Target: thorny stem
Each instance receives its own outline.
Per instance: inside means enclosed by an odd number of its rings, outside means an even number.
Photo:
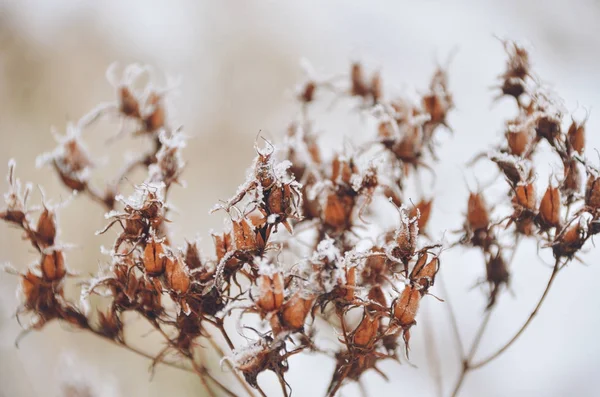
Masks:
[[[489,311],[481,325],[468,357],[463,360],[463,367],[455,386],[451,395],[453,397],[457,396],[463,383],[467,373],[472,370],[479,369],[492,361],[498,357],[510,347],[524,332],[537,314],[547,295],[560,268],[560,259],[557,258],[550,277],[544,290],[536,306],[525,322],[510,340],[497,350],[486,358],[474,363],[471,363],[472,358],[476,352],[477,348],[490,317],[491,311]]]

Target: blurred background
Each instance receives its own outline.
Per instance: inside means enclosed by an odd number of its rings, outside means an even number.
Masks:
[[[191,137],[185,153],[187,189],[175,189],[172,199],[177,208],[172,227],[177,242],[200,235],[206,250],[210,247],[209,229],[222,227],[222,215],[207,215],[214,202],[232,195],[254,156],[253,144],[258,131],[276,143],[298,111],[293,101],[293,87],[303,76],[298,60],[305,56],[319,73],[327,75],[347,73],[351,60],[363,60],[368,70],[381,69],[387,96],[425,89],[437,64],[456,51],[448,73],[456,107],[449,120],[455,134],[442,133],[435,193],[438,198],[430,228],[442,232],[461,228],[469,189],[462,175],[475,187],[475,176],[463,166],[470,155],[487,150],[500,139],[505,118],[513,114],[511,101],[493,102],[495,78],[504,70],[505,52],[495,35],[528,43],[535,71],[561,95],[567,109],[581,119],[591,110],[588,126],[588,156],[597,164],[594,148],[600,148],[600,31],[600,4],[597,0],[470,2],[426,1],[333,1],[273,2],[146,1],[0,0],[0,173],[10,157],[17,159],[19,178],[43,186],[47,199],[57,204],[69,195],[49,168],[35,169],[35,156],[54,147],[51,125],[63,132],[67,121],[78,119],[96,104],[113,99],[113,90],[103,76],[112,61],[148,63],[162,75],[181,77],[171,115]],[[582,263],[574,262],[559,277],[536,321],[513,347],[497,361],[467,376],[463,396],[594,396],[600,388],[600,343],[596,334],[600,326],[600,297],[593,286],[600,277],[600,253],[590,249]],[[66,331],[54,323],[26,337],[17,350],[13,344],[21,329],[12,316],[17,306],[15,277],[0,273],[0,397],[64,396],[64,384],[89,383],[94,396],[196,396],[204,393],[196,377],[160,366],[151,381],[147,361],[89,335]],[[388,362],[382,368],[390,377],[389,383],[373,372],[364,377],[368,395],[436,395],[424,348],[425,330],[435,335],[446,396],[460,368],[444,304],[428,298],[420,314],[412,341],[411,365]],[[480,350],[481,357],[505,341],[529,315],[550,273],[548,254],[538,257],[535,245],[522,245],[513,264],[512,294],[504,294]],[[468,251],[453,250],[444,254],[444,274],[464,339],[470,342],[486,306],[483,292],[472,287],[484,273],[481,257]],[[61,240],[75,245],[68,255],[69,265],[84,274],[97,270],[100,244],[109,245],[113,236],[94,236],[104,224],[102,209],[79,197],[60,212]],[[323,395],[335,364],[322,357],[298,355],[291,359],[288,380],[297,396]],[[100,165],[99,176],[115,174],[125,150],[138,150],[139,141],[124,140],[107,146],[106,139],[115,132],[116,122],[86,132],[85,139]],[[16,230],[0,227],[0,260],[23,270],[35,258]],[[360,137],[361,125],[359,121],[332,132],[332,137]],[[258,377],[269,395],[279,395],[276,378],[269,374]],[[151,335],[142,340],[145,348],[159,350],[158,340]],[[357,386],[347,386],[340,395],[360,395]],[[557,159],[548,157],[548,169],[561,169]],[[341,140],[329,139],[327,143],[340,151]],[[323,127],[330,130],[335,124],[329,120]]]

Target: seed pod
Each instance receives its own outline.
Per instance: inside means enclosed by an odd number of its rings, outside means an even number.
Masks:
[[[410,210],[410,217],[416,217],[418,212],[420,215],[417,221],[418,226],[419,230],[424,230],[429,220],[432,206],[432,200],[427,200],[429,201],[423,199],[415,206]]]
[[[213,233],[212,235],[215,247],[215,251],[218,263],[224,257],[226,253],[233,249],[230,233],[226,233],[218,234]]]
[[[369,290],[368,295],[368,299],[373,302],[375,302],[381,306],[382,307],[387,307],[387,300],[385,295],[381,287],[379,286],[374,286]],[[372,310],[377,310],[376,306],[374,307],[370,305],[367,307]]]
[[[374,104],[378,103],[379,101],[383,96],[383,92],[382,81],[381,76],[379,72],[375,72],[371,78],[370,91],[373,101]]]
[[[587,182],[586,187],[585,200],[585,204],[592,209],[596,210],[596,209],[600,208],[600,177],[593,176],[590,172]]]
[[[140,118],[139,104],[137,99],[126,86],[121,86],[118,91],[119,103],[119,111],[126,116],[136,118]]]
[[[66,270],[64,261],[64,257],[62,251],[56,250],[49,254],[43,254],[41,262],[41,267],[43,278],[46,281],[52,282],[61,280],[66,274]]]
[[[162,243],[153,238],[145,245],[144,251],[144,256],[143,261],[145,270],[148,275],[153,276],[158,276],[162,274],[165,270],[166,260],[165,255],[165,251]]]
[[[410,277],[411,282],[419,284],[422,287],[421,292],[422,294],[426,293],[429,287],[434,285],[436,275],[439,269],[439,259],[435,256],[427,263],[427,254],[421,254],[411,272]]]
[[[242,220],[232,222],[233,228],[233,242],[236,250],[243,251],[254,251],[259,247],[257,243],[256,233],[253,227],[246,219],[240,219]]]
[[[564,194],[568,196],[581,192],[582,186],[582,175],[580,170],[579,165],[576,159],[568,159],[564,164],[564,177],[561,189]]]
[[[401,220],[399,229],[395,232],[394,239],[397,245],[394,255],[398,257],[406,264],[414,254],[417,246],[418,230],[418,218],[410,218],[406,217]]]
[[[356,170],[352,160],[343,159],[341,156],[336,156],[332,162],[332,175],[331,180],[335,183],[343,183],[348,185],[351,184],[351,178],[353,174]]]
[[[487,229],[489,225],[489,216],[487,208],[482,195],[478,193],[471,193],[468,200],[467,219],[468,226],[473,230]]]
[[[351,216],[354,205],[354,198],[348,195],[332,193],[327,198],[325,207],[323,213],[323,218],[324,224],[334,229],[334,231],[339,232],[345,230],[351,222]]]
[[[517,209],[523,209],[531,211],[535,211],[536,207],[536,199],[535,194],[534,187],[533,183],[529,183],[524,185],[521,184],[516,187],[514,192],[515,194],[512,200]]]
[[[310,81],[306,83],[298,96],[298,99],[302,102],[307,104],[313,101],[315,92],[317,87],[314,81]]]
[[[293,330],[299,330],[303,328],[305,320],[312,307],[314,299],[310,298],[305,298],[300,295],[300,293],[295,293],[283,306],[281,313],[281,319],[283,324],[287,327]]]
[[[491,257],[486,263],[486,279],[491,288],[487,308],[491,308],[495,304],[497,295],[500,289],[500,286],[508,283],[510,275],[502,256],[499,251],[498,254]]]
[[[109,339],[116,340],[121,338],[123,330],[123,325],[120,319],[117,315],[114,310],[110,310],[106,312],[98,311],[99,330],[101,334],[109,338]]]
[[[560,212],[561,204],[560,193],[559,188],[549,185],[540,203],[539,210],[539,218],[541,222],[544,227],[558,227],[560,224]]]
[[[39,217],[36,229],[36,237],[41,245],[45,247],[52,246],[54,242],[57,232],[55,215],[54,212],[49,210],[48,208],[44,207],[44,210]]]
[[[516,223],[517,231],[521,234],[528,236],[532,236],[535,230],[535,222],[534,224],[535,216],[531,213],[526,213],[520,215]]]
[[[553,147],[556,138],[560,135],[560,119],[548,116],[542,116],[537,120],[537,124],[535,128],[536,134],[541,138],[545,138]]]
[[[370,90],[365,81],[363,74],[363,70],[360,64],[355,62],[351,66],[351,95],[356,96],[365,97],[368,95]]]
[[[579,125],[573,120],[568,130],[568,139],[570,144],[573,149],[581,155],[585,154],[584,153],[585,147],[585,127],[583,123]]]
[[[377,335],[378,330],[379,326],[379,318],[370,314],[366,309],[363,316],[363,317],[357,328],[353,331],[352,340],[355,345],[361,347],[365,347],[369,346],[373,344]]]
[[[267,209],[270,214],[284,214],[288,203],[284,202],[284,190],[283,186],[276,186],[270,190],[267,200]]]
[[[558,258],[563,257],[571,257],[582,247],[585,240],[585,231],[579,222],[576,222],[570,226],[562,233],[558,235],[552,247],[554,255]]]
[[[166,114],[162,100],[161,96],[154,92],[149,95],[147,102],[147,104],[153,111],[144,118],[144,124],[148,132],[153,132],[164,126],[166,119]]]
[[[421,294],[417,288],[408,284],[401,294],[402,295],[393,302],[393,315],[394,317],[402,327],[409,327],[415,324],[415,319],[418,309],[421,297]]]
[[[36,275],[29,269],[26,274],[22,275],[21,282],[21,291],[23,295],[25,302],[25,306],[30,309],[36,309],[37,304],[40,296],[40,286],[42,282],[42,279]]]
[[[422,101],[423,108],[425,109],[426,113],[430,115],[430,122],[437,124],[443,123],[445,121],[446,115],[449,109],[449,104],[445,101],[443,97],[436,93],[436,94],[427,95],[423,96]]]
[[[203,265],[201,260],[199,251],[196,243],[186,242],[185,262],[190,270],[201,268]]]
[[[88,181],[87,174],[83,171],[92,166],[92,164],[85,150],[78,141],[77,139],[73,138],[63,143],[62,154],[58,157],[54,158],[54,162],[53,164],[63,183],[72,190],[79,191],[86,190]]]
[[[530,145],[532,141],[532,136],[527,129],[521,129],[517,131],[506,132],[506,137],[510,153],[517,156],[523,156],[526,152]]]
[[[395,134],[394,129],[392,125],[392,121],[383,121],[379,123],[378,128],[378,137],[383,140],[388,140],[394,138]]]
[[[271,277],[264,275],[259,276],[257,281],[259,292],[259,296],[256,302],[257,306],[261,308],[263,311],[270,312],[278,310],[283,303],[284,294],[283,293],[283,276],[278,271]]]
[[[187,267],[180,258],[176,257],[166,257],[165,269],[165,273],[168,284],[174,291],[180,294],[186,293],[188,291],[190,284],[190,276]]]

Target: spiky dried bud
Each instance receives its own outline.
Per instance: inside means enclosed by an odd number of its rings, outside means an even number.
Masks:
[[[592,173],[590,173],[587,180],[585,196],[585,205],[592,209],[596,210],[600,208],[600,178]]]
[[[427,200],[423,199],[415,206],[410,209],[409,217],[416,217],[419,213],[417,224],[420,231],[425,229],[430,218],[433,200]]]
[[[117,313],[113,309],[106,312],[98,311],[99,330],[101,334],[111,339],[115,340],[122,339],[123,325]]]
[[[37,161],[38,165],[41,165],[49,163],[54,166],[62,181],[68,188],[78,191],[82,191],[87,188],[90,171],[93,165],[85,148],[80,139],[81,131],[73,124],[67,125],[67,135],[61,139],[59,147],[52,153],[40,156]]]
[[[398,322],[400,326],[408,328],[416,323],[415,318],[418,310],[421,297],[421,293],[417,287],[410,285],[406,285],[399,298],[394,301],[392,305],[392,313],[394,317]]]
[[[123,85],[117,88],[117,93],[119,104],[119,110],[123,115],[134,118],[140,118],[140,108],[139,104],[138,99],[131,91],[127,86]]]
[[[539,210],[539,219],[544,227],[558,227],[560,224],[560,217],[561,201],[559,188],[549,185],[540,203]]]
[[[373,345],[376,339],[378,333],[379,325],[380,321],[378,316],[370,314],[367,309],[365,310],[361,321],[352,334],[352,341],[357,347],[367,348]]]
[[[489,213],[483,197],[480,193],[470,193],[468,201],[467,214],[467,224],[471,230],[485,230],[488,228],[490,220],[489,219]]]
[[[165,259],[165,274],[167,282],[170,288],[179,294],[185,294],[189,289],[191,283],[190,278],[189,270],[184,262],[177,256],[168,256]]]
[[[339,156],[335,156],[332,162],[332,175],[331,179],[334,183],[350,185],[352,176],[356,172],[356,168],[352,160],[353,159],[348,159],[338,155]]]
[[[39,300],[41,296],[40,291],[40,286],[43,282],[42,278],[33,273],[30,269],[25,274],[21,276],[20,290],[23,296],[24,300],[24,304],[26,308],[30,309],[35,310]]]
[[[509,56],[506,67],[506,72],[500,77],[504,80],[501,87],[503,95],[513,96],[517,100],[522,94],[526,92],[525,78],[529,75],[529,71],[530,65],[529,60],[529,56],[526,50],[514,42],[505,41],[504,46],[506,51]]]
[[[574,120],[573,120],[568,130],[567,134],[569,143],[573,149],[581,155],[583,155],[585,150],[585,123],[579,124]]]
[[[193,270],[201,268],[203,265],[198,247],[196,242],[192,243],[186,242],[185,258],[185,262],[189,269]]]
[[[215,248],[215,254],[219,263],[223,257],[231,250],[233,250],[233,244],[232,239],[230,233],[224,233],[220,234],[212,233],[213,240]]]
[[[570,258],[584,245],[586,234],[586,230],[580,221],[577,221],[570,225],[558,235],[552,245],[554,256],[558,258],[565,257]]]
[[[564,194],[568,196],[580,193],[582,189],[582,175],[579,163],[576,159],[572,158],[564,162],[564,178],[562,182],[561,190]]]
[[[436,275],[439,269],[439,259],[434,255],[431,260],[427,263],[428,255],[425,253],[421,253],[414,267],[410,274],[409,278],[411,282],[420,285],[422,293],[426,293],[430,287],[434,285]]]
[[[401,214],[401,218],[400,227],[394,232],[394,241],[396,245],[393,249],[392,255],[402,260],[403,263],[407,264],[414,254],[416,250],[418,234],[419,230],[418,225],[418,217],[409,218],[404,208],[401,208],[400,212]]]
[[[536,207],[536,199],[534,187],[533,183],[529,183],[525,184],[520,184],[515,187],[513,199],[512,198],[513,205],[515,205],[517,209],[522,210],[535,211]]]
[[[41,245],[45,247],[52,246],[54,242],[57,232],[55,212],[45,207],[39,218],[36,228],[36,238]]]
[[[147,112],[143,117],[144,126],[148,132],[153,132],[161,128],[165,125],[166,119],[166,112],[165,110],[162,96],[155,92],[152,92],[148,97],[146,102]]]
[[[244,251],[251,252],[256,250],[260,247],[257,242],[256,233],[253,226],[245,219],[240,219],[242,220],[232,221],[232,233],[234,246],[236,250],[240,251]]]
[[[500,252],[495,255],[490,257],[486,262],[486,280],[490,285],[491,289],[487,307],[490,308],[495,304],[497,295],[499,291],[500,286],[508,283],[510,276],[507,266]]]
[[[256,305],[264,311],[267,312],[277,311],[282,306],[284,298],[284,288],[283,277],[280,272],[275,272],[272,276],[264,275],[259,276],[257,280],[259,295],[256,301]]]
[[[345,194],[335,193],[331,193],[326,200],[325,208],[323,210],[323,219],[324,223],[336,232],[340,232],[347,229],[351,222],[351,217],[355,202],[354,197]]]
[[[381,287],[379,286],[374,286],[369,290],[368,295],[368,299],[371,301],[376,303],[382,307],[387,307],[387,300],[385,295]],[[370,304],[369,308],[375,310],[378,308],[373,308]]]
[[[299,330],[303,328],[306,318],[312,307],[314,299],[312,298],[303,297],[298,291],[286,302],[284,304],[282,308],[280,317],[283,325],[292,330]]]
[[[66,273],[66,269],[64,261],[64,256],[61,250],[55,250],[47,254],[43,254],[40,267],[42,271],[43,279],[50,282],[59,281],[65,277]]]
[[[151,276],[158,276],[162,274],[165,270],[166,263],[165,250],[161,241],[154,238],[151,238],[147,243],[144,249],[144,253],[143,262],[146,273]]]
[[[26,218],[26,202],[31,189],[30,185],[27,186],[24,192],[21,191],[21,184],[19,180],[15,175],[16,164],[14,160],[10,159],[8,163],[8,169],[7,180],[9,187],[8,192],[3,196],[6,204],[6,209],[0,212],[0,219],[19,225],[22,225]]]
[[[317,86],[315,82],[313,81],[308,81],[302,88],[299,93],[298,95],[298,99],[302,102],[307,104],[313,101],[315,94]]]
[[[533,138],[529,131],[525,129],[520,129],[515,131],[510,131],[506,133],[506,137],[509,150],[511,154],[518,156],[523,156],[529,148],[532,142]]]
[[[360,63],[354,62],[351,66],[351,71],[350,75],[351,81],[351,95],[365,97],[369,95],[369,87],[365,80],[362,67]]]

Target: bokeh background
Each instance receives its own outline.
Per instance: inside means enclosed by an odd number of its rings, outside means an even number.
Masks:
[[[435,194],[439,197],[430,228],[440,232],[455,230],[462,224],[468,191],[463,175],[473,188],[478,177],[463,166],[470,155],[485,150],[499,140],[505,118],[513,113],[508,100],[493,104],[495,77],[504,70],[505,54],[495,35],[528,42],[536,72],[564,98],[566,108],[582,120],[588,109],[588,157],[598,163],[593,147],[600,148],[600,122],[596,112],[600,105],[600,4],[597,0],[470,2],[428,1],[332,1],[274,2],[145,1],[1,0],[0,5],[0,172],[10,158],[17,158],[20,178],[43,186],[47,198],[56,203],[69,196],[50,169],[35,169],[35,156],[54,147],[50,125],[63,132],[67,121],[77,119],[95,104],[112,99],[113,91],[103,74],[112,61],[148,63],[160,72],[181,77],[182,83],[173,99],[175,118],[192,138],[185,152],[187,189],[178,189],[172,197],[179,211],[173,218],[177,241],[200,234],[209,249],[208,229],[221,227],[221,215],[207,215],[215,201],[231,196],[254,156],[253,143],[258,130],[275,142],[298,112],[292,100],[293,86],[303,75],[298,61],[304,56],[323,74],[346,73],[350,60],[363,60],[368,68],[381,69],[388,94],[424,90],[436,64],[457,51],[448,73],[457,108],[449,118],[455,135],[442,134]],[[575,261],[561,274],[537,319],[514,347],[490,365],[469,375],[462,394],[466,396],[594,396],[600,389],[600,297],[595,287],[600,276],[600,251],[592,249],[583,256],[585,266]],[[63,396],[65,383],[90,383],[95,396],[196,396],[204,393],[196,377],[160,366],[150,381],[147,361],[88,335],[66,331],[54,323],[24,339],[17,350],[13,342],[21,330],[14,319],[16,277],[2,274],[0,278],[0,397]],[[387,383],[373,372],[365,377],[369,395],[436,395],[423,346],[426,330],[435,336],[446,396],[459,368],[448,319],[442,304],[430,298],[424,305],[412,342],[412,366],[390,362],[382,366],[391,379]],[[538,257],[535,245],[522,245],[513,264],[512,294],[504,295],[479,352],[483,355],[502,343],[528,315],[550,274],[548,254]],[[69,265],[83,273],[95,271],[102,257],[97,247],[110,244],[111,236],[94,236],[104,223],[100,208],[79,197],[60,212],[62,240],[75,245],[68,257]],[[477,254],[456,250],[444,254],[444,274],[465,340],[470,340],[483,312],[486,300],[481,290],[471,288],[485,271]],[[297,396],[323,395],[334,364],[323,357],[295,356],[287,378]],[[137,148],[133,140],[106,145],[117,124],[87,131],[85,139],[99,159],[101,176],[117,169],[123,151]],[[0,259],[23,269],[35,258],[16,230],[0,227]],[[359,119],[326,142],[340,150],[343,136],[360,139],[361,124]],[[279,395],[273,375],[259,377],[269,395]],[[142,340],[145,348],[159,350],[158,340],[151,335]],[[359,395],[358,387],[343,388],[343,396]],[[560,169],[557,159],[547,158],[548,169]]]

